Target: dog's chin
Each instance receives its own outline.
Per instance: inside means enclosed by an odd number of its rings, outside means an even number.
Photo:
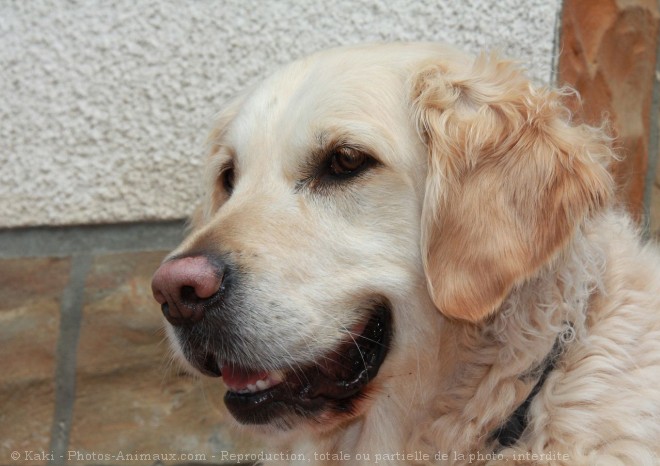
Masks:
[[[313,362],[273,371],[264,371],[256,367],[238,367],[234,365],[220,363],[220,371],[204,371],[207,375],[222,376],[228,389],[223,399],[229,411],[239,423],[262,430],[267,429],[289,430],[305,422],[320,426],[330,427],[334,420],[344,420],[360,414],[360,408],[369,397],[372,383],[387,355],[391,339],[392,318],[389,306],[379,305],[373,308],[364,321],[351,331],[343,342]]]

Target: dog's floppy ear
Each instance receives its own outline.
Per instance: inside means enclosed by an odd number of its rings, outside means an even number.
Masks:
[[[451,72],[436,64],[424,67],[414,78],[412,89],[414,116],[429,151],[429,166],[422,216],[422,252],[429,291],[437,308],[447,316],[477,322],[495,311],[514,287],[532,276],[553,258],[589,213],[603,206],[610,197],[612,182],[605,166],[612,155],[607,139],[600,130],[571,124],[569,113],[562,104],[560,91],[533,88],[516,67],[493,57],[480,56],[472,65]]]

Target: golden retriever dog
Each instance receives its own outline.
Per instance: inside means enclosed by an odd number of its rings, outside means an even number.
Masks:
[[[217,120],[210,139],[203,198],[186,238],[153,275],[153,294],[161,306],[174,351],[191,370],[223,379],[226,389],[225,404],[238,423],[267,436],[277,446],[258,455],[268,464],[451,464],[660,465],[660,254],[641,242],[633,222],[615,205],[608,166],[614,155],[603,130],[573,122],[563,102],[567,92],[533,86],[517,66],[493,56],[471,58],[445,46],[426,44],[349,46],[320,53],[288,65],[229,104]]]

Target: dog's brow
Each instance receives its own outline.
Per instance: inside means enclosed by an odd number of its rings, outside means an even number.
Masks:
[[[213,153],[210,157],[211,159],[208,165],[211,172],[217,174],[221,173],[227,166],[234,163],[235,158],[235,151],[230,147],[225,145],[221,145],[218,150]]]
[[[316,142],[311,152],[311,155],[308,161],[309,164],[317,166],[323,162],[328,153],[340,147],[352,147],[358,150],[363,150],[363,145],[355,141],[355,138],[348,133],[336,131],[324,131],[318,133],[314,138]]]
[[[315,139],[316,145],[315,143],[316,152],[323,152],[333,147],[338,143],[341,138],[337,133],[331,133],[327,131],[323,131],[316,134]]]
[[[300,161],[299,171],[302,175],[303,178],[312,175],[323,162],[327,154],[332,148],[336,147],[338,140],[326,132],[318,132],[313,138],[313,142],[309,150],[306,151],[306,156]]]
[[[337,133],[326,130],[316,133],[312,140],[314,141],[311,146],[306,152],[306,156],[300,161],[298,169],[299,179],[296,186],[296,190],[300,190],[308,181],[317,175],[321,166],[325,163],[328,153],[339,145],[343,139]]]

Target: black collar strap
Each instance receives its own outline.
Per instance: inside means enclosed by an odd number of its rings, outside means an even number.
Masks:
[[[523,402],[500,427],[495,430],[490,436],[490,441],[498,441],[502,447],[509,447],[516,443],[522,434],[528,423],[528,413],[531,403],[543,386],[549,374],[553,371],[564,348],[564,344],[571,339],[571,336],[574,332],[573,324],[567,323],[565,328],[557,337],[552,349],[540,365],[533,369],[530,373],[535,374],[541,373],[540,377],[528,396]]]

